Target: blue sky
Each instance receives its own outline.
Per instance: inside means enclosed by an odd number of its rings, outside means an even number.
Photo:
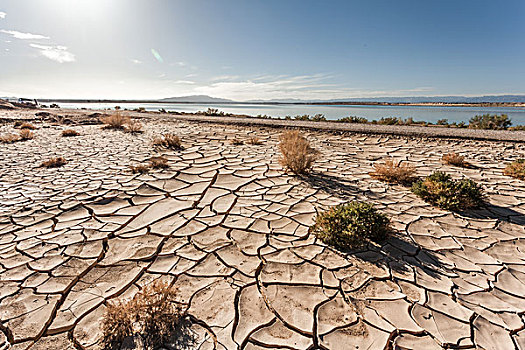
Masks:
[[[321,99],[386,96],[525,94],[525,0],[486,1],[482,0],[441,1],[373,0],[364,1],[264,0],[0,0],[0,96],[103,98],[150,98],[202,94],[239,100],[285,98]]]

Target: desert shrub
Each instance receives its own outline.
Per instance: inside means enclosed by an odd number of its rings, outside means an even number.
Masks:
[[[154,169],[164,169],[169,167],[168,161],[165,157],[159,156],[155,157],[152,157],[149,159],[150,167]]]
[[[78,136],[81,134],[75,130],[71,129],[67,129],[62,131],[62,136],[65,137],[73,137]]]
[[[349,123],[368,123],[368,121],[366,118],[362,117],[353,116],[349,116],[347,117],[343,117],[337,120],[338,122]]]
[[[126,124],[129,124],[130,120],[128,116],[123,115],[119,112],[117,111],[111,115],[101,118],[101,120],[104,124],[103,128],[106,129],[122,130]]]
[[[140,122],[136,121],[129,121],[125,126],[125,131],[132,134],[142,133],[143,131],[143,126]]]
[[[470,119],[469,124],[469,128],[482,129],[490,129],[497,130],[506,129],[512,124],[511,121],[506,114],[497,115],[497,114],[492,115],[488,114],[481,115],[477,115]]]
[[[261,145],[264,143],[260,140],[261,139],[255,136],[251,136],[253,137],[250,137],[247,141],[248,144],[253,145]]]
[[[28,122],[24,122],[20,125],[20,129],[36,130],[35,129],[37,128],[34,125]]]
[[[67,160],[65,158],[61,157],[55,157],[43,162],[42,161],[41,167],[51,168],[55,168],[60,167],[66,164],[67,162]]]
[[[396,162],[393,160],[387,160],[382,164],[378,163],[374,164],[374,171],[369,174],[376,179],[392,183],[409,184],[414,180],[415,169],[413,165],[407,164],[403,164],[400,162]]]
[[[7,144],[16,142],[20,140],[20,136],[15,134],[6,134],[0,136],[0,143],[4,143]]]
[[[442,158],[443,163],[450,165],[461,167],[467,167],[469,163],[465,161],[465,157],[453,152],[452,153],[448,153],[443,155]]]
[[[231,144],[234,145],[243,145],[244,143],[244,141],[240,139],[236,138],[235,138],[231,140]]]
[[[28,129],[22,129],[19,134],[19,139],[23,141],[25,140],[29,140],[34,138],[34,134]]]
[[[181,140],[177,135],[169,133],[170,134],[165,134],[159,137],[157,137],[153,140],[153,144],[156,146],[172,149],[177,150],[179,150],[183,148],[181,144]]]
[[[128,337],[138,336],[142,338],[147,349],[157,349],[174,342],[174,339],[180,332],[185,314],[182,304],[177,301],[177,289],[162,281],[156,281],[139,291],[132,300],[125,302],[108,303],[106,312],[102,321],[103,337],[103,342],[106,349],[120,349],[123,341]]]
[[[279,146],[282,156],[281,154],[280,162],[282,166],[296,174],[307,174],[311,169],[318,155],[318,151],[311,147],[309,141],[297,131],[285,131],[280,137],[280,142]]]
[[[525,125],[517,125],[519,126],[510,127],[509,130],[516,131],[525,131]]]
[[[151,166],[140,164],[135,166],[130,166],[132,173],[137,174],[143,174],[149,172]]]
[[[453,180],[450,175],[440,172],[435,172],[429,176],[414,183],[412,187],[412,192],[419,196],[424,200],[443,209],[452,210],[459,210],[480,207],[483,203],[485,197],[482,188],[473,181],[469,179]]]
[[[349,203],[335,206],[326,211],[319,214],[316,218],[315,224],[310,228],[310,232],[314,233],[320,240],[339,249],[344,250],[360,247],[370,241],[377,242],[381,241],[387,238],[391,230],[389,218],[375,209],[372,204],[354,201]]]
[[[326,117],[322,114],[317,114],[313,116],[310,120],[315,122],[326,121]]]
[[[520,179],[521,180],[525,180],[525,159],[519,159],[507,165],[503,172],[505,175]]]
[[[437,125],[445,126],[449,125],[448,120],[449,119],[441,119],[437,121],[436,124]]]
[[[379,120],[374,122],[381,125],[395,125],[402,124],[402,120],[400,118],[394,117],[383,117]]]

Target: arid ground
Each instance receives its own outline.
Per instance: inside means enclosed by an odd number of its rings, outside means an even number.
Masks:
[[[207,123],[178,119],[171,116],[143,113],[144,133],[135,135],[116,130],[102,130],[101,125],[79,124],[79,115],[61,119],[50,116],[31,122],[37,127],[34,139],[0,146],[0,349],[101,349],[101,321],[108,303],[129,299],[145,285],[159,278],[174,284],[192,319],[186,349],[438,349],[445,348],[490,349],[525,349],[525,182],[501,174],[506,162],[525,157],[525,143],[330,132],[303,130],[321,156],[310,176],[297,177],[284,172],[278,161],[278,128]],[[457,214],[428,205],[403,186],[384,183],[369,177],[374,162],[392,157],[416,165],[418,177],[439,169],[458,177],[466,176],[480,183],[488,195],[488,208]],[[323,244],[308,232],[317,212],[352,199],[369,201],[391,218],[396,233],[383,244],[342,253]],[[169,159],[169,168],[135,175],[128,168],[159,154]],[[169,131],[182,137],[183,151],[153,148],[152,138]],[[33,117],[36,111],[3,111],[0,133],[17,132],[10,119]],[[465,169],[441,164],[441,155],[453,151],[463,154],[475,167]],[[60,155],[69,162],[60,168],[40,168],[41,162]],[[262,145],[233,145],[231,139],[245,140],[252,135],[260,138]],[[62,130],[73,128],[81,136],[61,137]]]

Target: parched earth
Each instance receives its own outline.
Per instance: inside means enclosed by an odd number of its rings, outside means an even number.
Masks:
[[[284,173],[278,162],[278,129],[159,120],[152,116],[141,135],[105,130],[96,125],[73,126],[82,136],[66,138],[59,136],[66,125],[39,123],[33,140],[0,146],[0,349],[101,349],[101,320],[109,302],[128,299],[152,280],[163,279],[177,287],[180,301],[186,303],[193,322],[187,349],[439,349],[444,348],[525,349],[525,182],[501,175],[506,162],[525,156],[525,143],[453,140],[308,132],[308,138],[322,154],[311,176],[300,178]],[[481,183],[491,202],[487,209],[459,214],[437,209],[420,200],[405,187],[378,182],[368,175],[374,162],[389,156],[415,164],[420,177],[439,169],[458,177],[466,176]],[[339,203],[355,199],[369,201],[390,216],[397,233],[382,245],[347,253],[332,250],[307,232],[317,212]],[[160,153],[169,159],[170,168],[143,175],[131,174],[129,167]],[[155,150],[150,142],[154,136],[168,131],[182,136],[184,151]],[[452,151],[463,153],[476,167],[465,169],[441,165],[441,154]],[[57,170],[38,167],[42,161],[54,156],[64,156],[69,162]],[[231,140],[256,135],[263,141],[263,145],[232,145]],[[13,131],[12,124],[0,126],[0,133]]]

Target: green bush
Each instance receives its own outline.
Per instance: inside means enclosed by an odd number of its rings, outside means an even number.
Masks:
[[[482,188],[473,181],[469,179],[453,180],[450,175],[440,172],[435,172],[429,176],[414,183],[411,191],[426,201],[443,209],[450,210],[457,210],[480,207],[483,204],[484,196]]]
[[[504,170],[504,174],[521,180],[525,180],[525,159],[519,159],[509,164],[508,164]]]
[[[512,124],[510,118],[505,114],[497,115],[484,114],[482,115],[477,115],[469,120],[469,128],[482,129],[486,129],[501,130],[506,129]]]
[[[368,121],[366,118],[362,117],[353,116],[349,116],[347,117],[343,117],[337,120],[338,122],[349,123],[368,123]]]
[[[316,219],[316,223],[311,227],[310,232],[314,233],[320,240],[341,250],[346,250],[359,247],[365,244],[369,241],[377,242],[385,239],[391,231],[389,218],[375,209],[372,204],[354,201],[349,203],[336,206],[318,215]]]

